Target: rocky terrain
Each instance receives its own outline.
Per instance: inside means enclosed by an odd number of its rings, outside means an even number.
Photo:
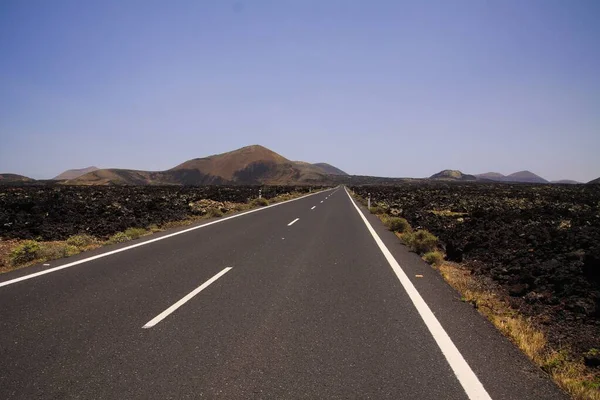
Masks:
[[[146,186],[103,186],[79,187],[55,185],[53,186],[4,186],[0,188],[0,239],[32,239],[48,241],[65,239],[72,235],[84,233],[103,238],[132,227],[147,227],[153,224],[160,225],[167,222],[182,220],[194,215],[202,215],[208,207],[216,207],[225,212],[231,208],[233,203],[245,203],[252,199],[257,198],[261,189],[263,197],[267,199],[289,192],[308,192],[315,189],[305,186],[273,186],[260,188],[256,186],[213,186],[193,187],[171,186],[164,187]]]
[[[592,349],[600,349],[600,185],[555,185],[497,184],[450,182],[422,182],[404,183],[393,186],[356,186],[351,189],[365,198],[370,192],[374,202],[385,204],[390,213],[405,217],[414,228],[423,227],[439,237],[449,260],[463,263],[471,269],[472,273],[487,278],[505,294],[513,307],[534,318],[546,331],[550,340],[557,344],[567,344],[581,354]]]

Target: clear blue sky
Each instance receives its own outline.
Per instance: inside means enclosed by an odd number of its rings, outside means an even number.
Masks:
[[[469,173],[495,171],[507,174],[526,168],[551,180],[568,178],[587,181],[600,176],[600,1],[556,0],[329,1],[325,0],[265,1],[1,0],[0,5],[0,172],[12,172],[47,179],[66,169],[90,166],[162,170],[188,159],[223,152],[251,144],[261,144],[293,160],[330,163],[353,174],[422,177],[450,167]]]

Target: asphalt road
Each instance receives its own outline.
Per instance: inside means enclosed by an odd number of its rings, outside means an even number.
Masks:
[[[173,236],[173,231],[80,255],[0,276],[0,399],[181,399],[185,398],[268,399],[561,399],[568,398],[538,369],[441,279],[438,273],[405,248],[375,217],[357,208],[342,187],[211,224]],[[123,250],[58,270],[52,269],[118,249]],[[133,248],[129,247],[150,240],[155,241]],[[52,271],[35,277],[31,273]]]

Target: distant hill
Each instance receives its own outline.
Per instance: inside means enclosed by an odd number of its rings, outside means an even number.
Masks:
[[[157,171],[145,171],[122,169],[100,169],[86,174],[71,180],[64,181],[61,183],[72,185],[162,185],[177,184],[177,182],[173,182],[171,178],[163,172]]]
[[[598,178],[597,178],[587,183],[590,184],[600,184],[600,177]]]
[[[291,161],[280,155],[260,145],[253,145],[229,152],[190,160],[166,171],[143,171],[120,169],[103,169],[94,171],[65,182],[66,184],[85,185],[194,185],[217,184],[298,184],[321,183],[327,181],[328,172],[322,167],[308,163]]]
[[[31,178],[24,176],[16,174],[8,173],[3,173],[1,174],[0,175],[0,184],[16,183],[23,182],[34,182],[35,180]]]
[[[464,174],[460,171],[456,170],[444,170],[431,176],[429,179],[440,180],[446,180],[467,181],[476,181],[477,177],[473,175]]]
[[[347,176],[349,175],[345,172],[327,163],[314,163],[316,164],[311,164],[318,167],[324,171],[326,173],[332,175],[342,175]]]
[[[495,172],[489,172],[481,174],[477,174],[474,176],[481,178],[500,181],[504,179],[506,177],[503,174]]]
[[[476,177],[495,181],[508,182],[536,183],[549,183],[548,181],[541,177],[529,171],[520,171],[506,176],[500,173],[495,172],[491,172],[480,174],[475,175]]]
[[[514,182],[533,183],[549,183],[548,181],[533,173],[529,171],[521,171],[514,173],[507,176],[505,178],[506,181]]]
[[[100,169],[94,166],[90,167],[79,169],[73,169],[67,170],[63,172],[57,176],[52,179],[54,180],[65,180],[74,179],[78,177],[97,170]]]
[[[549,183],[564,184],[578,184],[582,183],[577,181],[571,180],[555,180],[557,181],[552,181]]]

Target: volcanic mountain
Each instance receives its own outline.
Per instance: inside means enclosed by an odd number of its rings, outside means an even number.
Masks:
[[[513,182],[534,183],[547,183],[549,182],[545,179],[529,171],[520,171],[509,175],[505,177],[505,181]]]
[[[316,164],[311,164],[318,167],[325,171],[327,173],[331,175],[340,175],[347,176],[349,175],[345,172],[327,163],[314,163]]]
[[[547,180],[529,171],[520,171],[506,176],[500,173],[495,172],[491,172],[480,174],[475,175],[476,177],[490,180],[506,182],[538,183],[549,183]]]
[[[24,176],[16,174],[8,173],[3,173],[1,174],[0,175],[0,184],[12,183],[23,182],[32,182],[35,180],[34,179]]]
[[[456,170],[444,170],[431,176],[429,179],[438,180],[443,180],[466,181],[474,181],[478,178],[472,175],[464,174],[460,171]]]
[[[260,145],[252,145],[230,152],[189,160],[166,171],[147,171],[116,169],[103,169],[91,172],[72,180],[66,181],[67,184],[88,185],[126,184],[139,185],[193,185],[216,184],[300,184],[321,183],[325,181],[330,173],[328,169],[309,163],[291,161],[280,155]]]
[[[489,172],[481,174],[477,174],[474,176],[481,178],[492,180],[497,180],[499,181],[504,180],[505,176],[503,174],[495,172]]]
[[[68,180],[77,178],[90,172],[96,171],[100,168],[94,167],[96,166],[92,166],[90,167],[79,169],[73,169],[67,170],[63,172],[57,176],[52,179],[54,180]]]

